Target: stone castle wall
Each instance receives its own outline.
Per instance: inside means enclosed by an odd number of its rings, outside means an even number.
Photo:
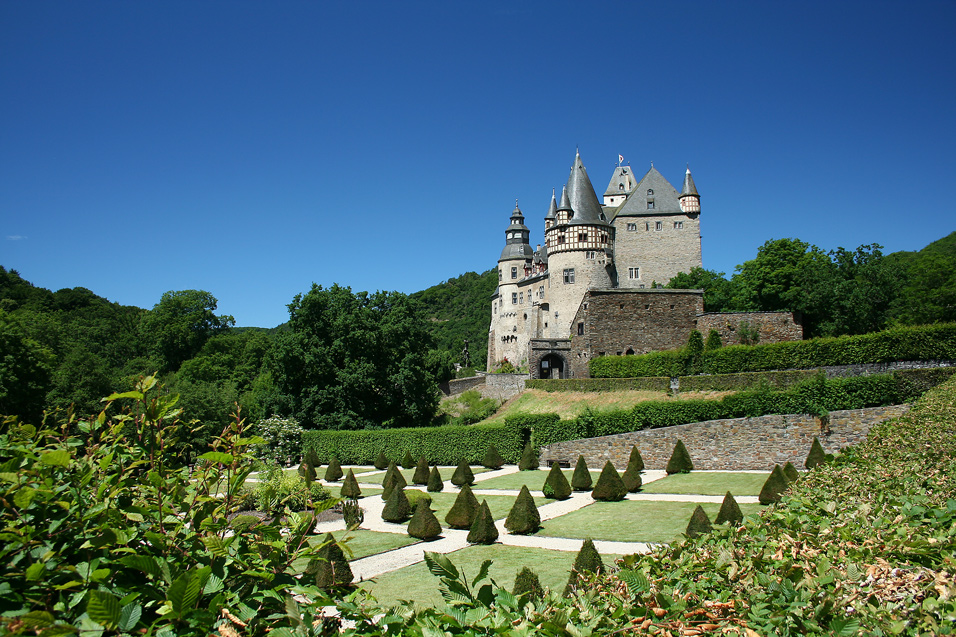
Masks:
[[[482,392],[483,396],[495,398],[501,400],[507,400],[521,393],[525,387],[525,381],[529,378],[529,374],[487,374],[485,377],[485,387]]]
[[[799,340],[803,340],[803,325],[799,314],[782,312],[736,312],[706,313],[699,316],[697,328],[706,339],[711,329],[715,329],[719,333],[723,345],[740,344],[740,327],[746,325],[759,332],[759,343],[770,343]]]
[[[620,217],[613,219],[616,230],[615,259],[620,287],[638,288],[642,285],[650,289],[655,283],[664,285],[679,272],[688,272],[695,267],[702,267],[699,214],[653,215]],[[640,268],[640,278],[629,279],[629,270],[632,266]],[[636,225],[636,230],[627,230],[628,223]],[[661,222],[661,230],[656,230],[657,222]],[[675,229],[675,223],[683,226]]]

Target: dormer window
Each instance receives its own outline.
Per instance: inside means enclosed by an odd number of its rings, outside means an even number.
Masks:
[[[647,192],[647,196],[649,197],[654,196],[654,192],[653,189],[648,189]]]
[[[619,183],[619,190],[624,190],[624,185],[623,183]]]
[[[655,202],[652,200],[648,200],[647,203],[647,209],[649,210],[653,210],[655,207]]]
[[[517,279],[518,273],[517,267],[512,267],[511,270],[511,278],[513,279]]]

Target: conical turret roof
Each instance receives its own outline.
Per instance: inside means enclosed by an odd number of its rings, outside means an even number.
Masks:
[[[551,219],[556,219],[557,205],[554,190],[553,191],[551,200],[548,211],[545,218],[546,220]]]
[[[607,223],[602,207],[596,195],[579,154],[576,155],[566,187],[571,208],[574,214],[569,223],[574,225],[585,224],[599,224],[606,225]],[[564,196],[562,196],[562,205],[564,202]]]
[[[682,190],[680,196],[681,198],[688,196],[699,196],[691,174],[691,172],[688,165],[686,172]]]
[[[502,251],[499,261],[515,259],[520,259],[527,260],[533,257],[534,252],[529,243],[530,230],[524,224],[524,216],[517,203],[511,215],[511,223],[506,230],[506,244]]]
[[[562,190],[562,195],[560,201],[560,203],[556,209],[557,210],[567,211],[572,210],[567,185]]]

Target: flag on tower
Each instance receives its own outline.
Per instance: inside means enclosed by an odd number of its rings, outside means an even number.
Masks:
[[[624,159],[622,155],[619,154],[619,166],[622,162],[623,164]]]

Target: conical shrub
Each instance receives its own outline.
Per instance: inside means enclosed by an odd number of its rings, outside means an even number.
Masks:
[[[792,462],[789,461],[784,465],[783,470],[784,474],[788,481],[788,482],[792,482],[796,481],[799,477],[799,473],[796,469]]]
[[[738,504],[729,490],[723,499],[722,504],[714,523],[719,524],[731,523],[736,525],[743,520],[743,515]]]
[[[402,467],[406,469],[412,469],[416,468],[416,463],[410,452],[411,451],[406,450],[402,462]]]
[[[325,481],[332,482],[338,482],[344,475],[338,460],[337,457],[333,456],[330,461],[325,474]]]
[[[403,488],[395,486],[382,511],[382,519],[387,522],[400,523],[408,520],[411,513],[411,506]]]
[[[497,540],[499,535],[489,508],[485,500],[480,507],[474,523],[472,525],[467,537],[468,542],[474,544],[492,544]]]
[[[593,499],[601,501],[618,501],[623,500],[627,493],[627,489],[620,476],[610,461],[607,461],[591,493]]]
[[[601,574],[604,570],[604,564],[591,539],[592,538],[586,538],[576,557],[575,561],[571,570],[568,582],[564,592],[566,597],[579,587],[583,577],[588,573],[595,574]]]
[[[528,567],[523,567],[516,577],[512,593],[515,597],[525,596],[530,601],[536,601],[541,599],[544,595],[544,590],[536,573]]]
[[[564,500],[570,497],[572,490],[571,486],[562,471],[558,462],[554,462],[552,465],[543,487],[543,493],[546,498],[551,498],[559,500]]]
[[[763,486],[758,497],[760,504],[766,505],[780,501],[782,493],[787,489],[788,483],[786,477],[779,465],[775,465],[773,470],[768,477]]]
[[[413,475],[412,482],[417,485],[427,485],[428,483],[430,473],[429,466],[425,457],[423,455],[419,460],[415,469],[415,473]]]
[[[461,489],[452,507],[446,515],[445,520],[449,527],[457,529],[470,529],[474,522],[480,506],[476,498],[468,485],[464,485]]]
[[[530,440],[525,447],[519,462],[519,470],[525,471],[526,470],[537,470],[539,465],[539,457],[536,449],[532,446]]]
[[[632,465],[636,466],[638,471],[642,471],[646,468],[642,457],[639,451],[636,446],[632,446],[630,454],[628,464],[628,468]]]
[[[298,473],[308,485],[315,481],[317,477],[315,466],[303,459],[298,468]]]
[[[812,469],[818,465],[823,464],[826,460],[826,454],[818,438],[819,437],[814,437],[811,447],[805,462],[805,467],[808,469]]]
[[[430,503],[424,500],[420,500],[417,505],[408,526],[407,532],[409,536],[424,540],[432,540],[437,538],[441,535],[442,527],[430,507]]]
[[[679,473],[687,473],[693,470],[693,464],[689,454],[685,446],[681,440],[678,440],[666,467],[666,473],[669,475]]]
[[[489,444],[489,446],[482,462],[483,467],[494,470],[500,469],[505,463],[504,459],[501,456],[494,444]]]
[[[624,483],[626,490],[630,493],[638,492],[642,486],[641,470],[637,468],[637,463],[630,463],[622,476],[622,482]]]
[[[695,538],[700,535],[712,532],[712,527],[708,517],[702,506],[697,505],[688,523],[685,533],[689,538]]]
[[[592,487],[593,483],[590,473],[583,455],[579,455],[572,477],[571,484],[573,491],[590,491]]]
[[[505,527],[511,534],[532,534],[538,531],[540,527],[540,515],[533,498],[530,493],[526,485],[523,485],[510,512],[505,522]]]
[[[383,491],[382,495],[382,499],[387,501],[395,487],[404,488],[407,486],[407,482],[395,463],[391,462],[387,470],[382,482]]]
[[[332,587],[349,585],[353,581],[354,576],[343,553],[331,533],[327,533],[323,539],[324,545],[317,553],[315,558],[311,560],[305,571],[306,576],[312,578],[316,586],[327,589]]]
[[[389,462],[384,453],[384,451],[380,451],[374,463],[375,468],[379,470],[384,470],[388,468]]]
[[[465,485],[472,485],[474,482],[474,475],[470,467],[466,461],[462,461],[458,466],[452,476],[451,481],[455,486],[461,487]]]
[[[432,467],[426,488],[428,492],[441,492],[443,489],[443,480],[437,467]]]
[[[345,477],[340,493],[342,498],[348,498],[357,499],[361,497],[361,492],[360,487],[355,477],[353,470],[349,469],[348,473]]]

